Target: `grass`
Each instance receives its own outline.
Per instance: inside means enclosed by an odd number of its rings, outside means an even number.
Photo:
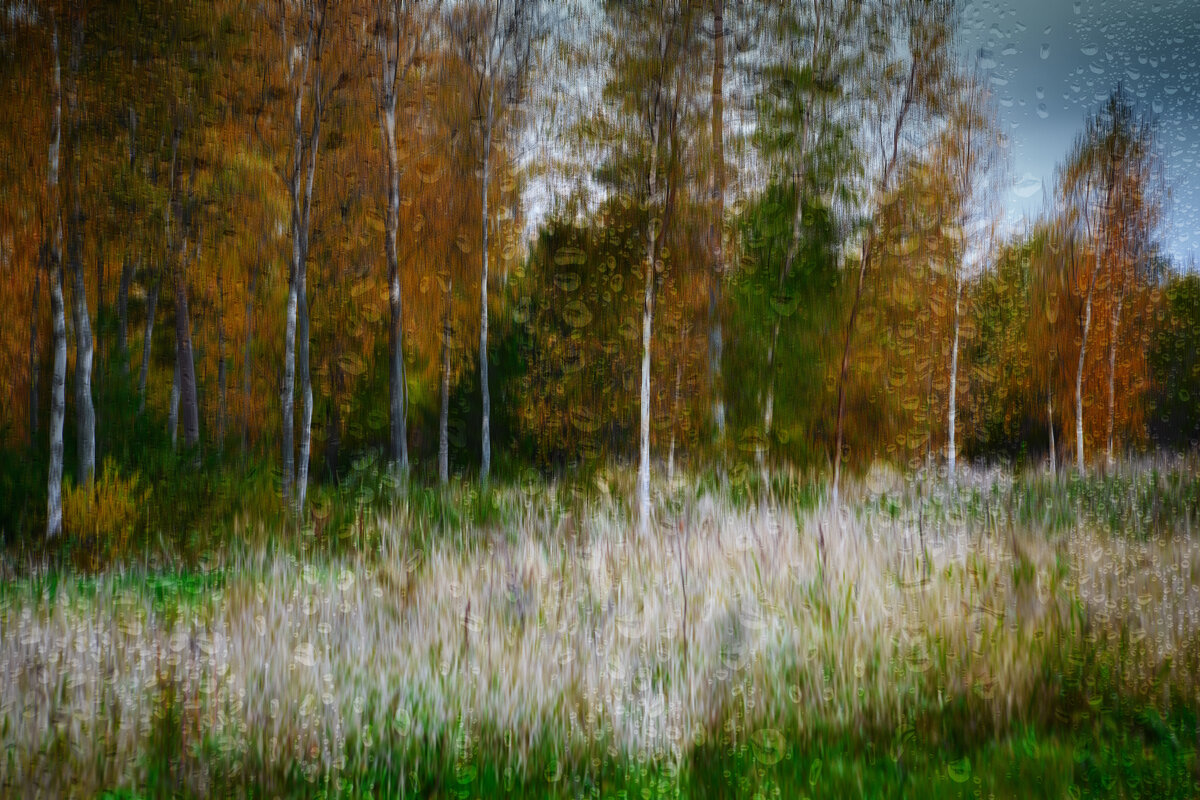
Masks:
[[[90,578],[54,573],[25,577],[0,586],[0,723],[5,749],[0,774],[3,791],[71,796],[468,796],[871,797],[1050,796],[1188,797],[1197,794],[1196,715],[1200,669],[1200,542],[1190,534],[1196,485],[1186,465],[1140,465],[1082,482],[993,472],[963,474],[954,486],[875,470],[834,510],[801,478],[774,478],[756,498],[695,479],[660,487],[655,535],[638,540],[627,503],[632,476],[608,470],[586,487],[524,483],[479,495],[463,485],[444,493],[414,487],[386,507],[362,503],[354,539],[332,546],[312,527],[291,547],[270,547],[275,537],[255,530],[252,544],[210,557],[207,571],[108,571]]]

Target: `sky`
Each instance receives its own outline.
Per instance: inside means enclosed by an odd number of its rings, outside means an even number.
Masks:
[[[1089,115],[1097,111],[1119,81],[1157,121],[1171,203],[1159,237],[1166,251],[1183,267],[1192,257],[1200,261],[1200,0],[964,0],[960,32],[960,52],[976,62],[991,83],[1009,142],[1012,185],[1006,196],[1010,219],[1035,218],[1042,209],[1045,192],[1054,192],[1056,166],[1062,162]]]

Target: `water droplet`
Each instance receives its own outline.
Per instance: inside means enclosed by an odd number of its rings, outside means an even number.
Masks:
[[[947,773],[951,780],[957,783],[964,783],[970,778],[971,772],[971,767],[969,759],[965,757],[962,760],[947,763]]]
[[[582,328],[589,324],[593,319],[593,315],[588,306],[579,300],[575,300],[567,303],[563,308],[562,315],[565,322],[572,327],[577,328]]]
[[[756,732],[752,737],[752,744],[756,761],[765,766],[772,766],[778,763],[784,757],[786,746],[785,738],[781,732],[772,728],[765,728]]]
[[[1044,60],[1048,59],[1051,51],[1051,47],[1049,43],[1042,43],[1040,49],[1040,58]]]

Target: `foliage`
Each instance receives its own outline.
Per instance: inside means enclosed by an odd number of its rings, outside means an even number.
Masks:
[[[1174,278],[1163,291],[1164,302],[1158,313],[1158,322],[1149,355],[1153,385],[1148,418],[1152,438],[1159,446],[1182,450],[1195,449],[1200,441],[1200,275],[1194,273]]]
[[[105,461],[101,475],[91,483],[78,486],[65,485],[63,495],[63,531],[74,540],[80,562],[87,569],[95,569],[127,554],[127,548],[141,526],[152,491],[141,485],[139,474],[135,472],[122,477],[113,461],[109,459]]]

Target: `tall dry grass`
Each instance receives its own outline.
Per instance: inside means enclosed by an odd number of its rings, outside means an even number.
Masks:
[[[506,523],[459,537],[432,538],[409,511],[381,520],[379,552],[309,562],[265,553],[230,564],[224,586],[192,603],[158,604],[119,575],[102,576],[90,590],[68,585],[51,594],[11,592],[0,611],[0,727],[6,752],[0,763],[0,786],[41,796],[90,796],[102,788],[144,782],[148,753],[168,735],[179,752],[173,777],[203,795],[216,763],[234,770],[291,765],[310,778],[351,769],[377,753],[398,762],[426,757],[432,741],[468,748],[480,730],[500,734],[518,769],[525,754],[554,750],[563,761],[622,757],[678,764],[698,742],[757,736],[760,742],[829,728],[893,730],[915,713],[963,699],[996,731],[1033,711],[1046,663],[1084,637],[1126,635],[1141,645],[1126,674],[1130,687],[1167,672],[1160,685],[1195,694],[1200,540],[1182,534],[1132,541],[1081,523],[1057,534],[1015,524],[1010,475],[965,475],[954,489],[878,472],[865,478],[849,508],[801,510],[769,499],[747,506],[695,492],[663,499],[654,536],[638,539],[617,485],[565,507],[553,492],[513,492]]]

